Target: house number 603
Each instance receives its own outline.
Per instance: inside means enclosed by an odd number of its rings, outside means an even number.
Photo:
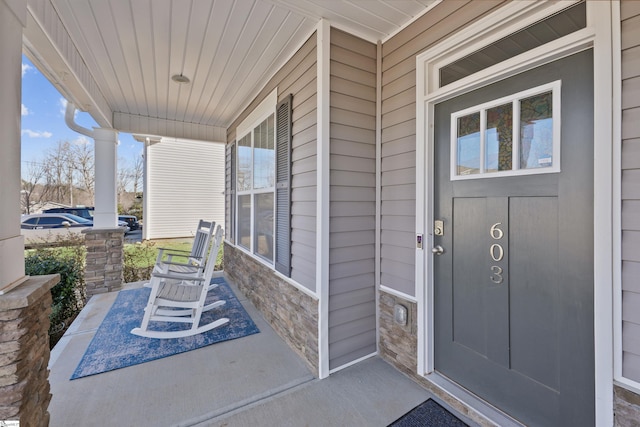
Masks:
[[[498,262],[502,260],[504,256],[504,249],[499,243],[495,243],[490,246],[490,256],[494,262]],[[503,275],[503,269],[496,265],[491,265],[491,273],[490,279],[493,283],[497,284],[501,284],[504,280]],[[502,224],[499,222],[491,226],[490,230],[490,234],[493,240],[501,240],[504,235],[503,231],[498,227]]]

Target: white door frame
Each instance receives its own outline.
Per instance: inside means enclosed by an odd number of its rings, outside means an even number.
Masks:
[[[594,50],[594,113],[598,120],[594,120],[594,309],[595,393],[596,423],[600,426],[613,425],[613,309],[612,288],[614,235],[612,207],[614,200],[611,189],[614,175],[613,161],[614,145],[611,138],[614,134],[612,95],[613,91],[612,14],[612,9],[620,6],[616,3],[589,1],[587,5],[587,27],[583,29],[466,77],[442,88],[438,87],[439,68],[569,6],[568,2],[512,2],[492,13],[416,57],[416,156],[417,160],[416,179],[416,234],[424,237],[423,250],[416,250],[416,283],[418,342],[418,374],[427,378],[437,375],[434,371],[434,292],[431,248],[433,244],[433,156],[434,138],[433,117],[435,104],[517,74],[529,69],[589,48]]]

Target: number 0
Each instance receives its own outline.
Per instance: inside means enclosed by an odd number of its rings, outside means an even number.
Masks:
[[[490,248],[491,258],[495,261],[497,262],[502,260],[504,256],[504,251],[501,245],[497,244],[493,244]]]

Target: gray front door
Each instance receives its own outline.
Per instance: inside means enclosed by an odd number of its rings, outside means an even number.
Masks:
[[[590,49],[435,105],[435,160],[434,217],[444,223],[442,236],[434,236],[434,245],[440,245],[445,252],[434,256],[435,322],[435,366],[436,370],[523,423],[542,426],[588,426],[594,424],[593,234],[593,57]],[[558,80],[561,84],[561,172],[524,175],[487,177],[471,166],[451,162],[451,114]],[[489,171],[511,168],[512,148],[501,141],[495,158],[482,167]],[[558,160],[544,153],[520,167],[541,167]],[[473,151],[466,148],[456,155],[459,163],[474,162]],[[521,159],[533,149],[525,145],[525,130],[519,134]],[[477,179],[451,180],[452,174],[460,173],[475,175]],[[486,121],[494,120],[491,110],[483,116]],[[491,148],[487,147],[483,152],[488,160]],[[466,132],[453,125],[454,132]]]

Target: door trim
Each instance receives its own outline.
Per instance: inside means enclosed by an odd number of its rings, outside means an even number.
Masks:
[[[609,2],[587,2],[587,27],[583,29],[478,72],[442,88],[437,87],[438,72],[439,68],[560,10],[567,7],[567,3],[513,2],[490,14],[416,57],[416,234],[424,237],[424,249],[416,249],[415,272],[418,335],[417,374],[425,377],[434,372],[434,292],[431,248],[433,244],[433,187],[434,105],[456,96],[520,73],[524,71],[586,49],[594,48],[594,113],[598,120],[594,122],[594,160],[594,196],[594,304],[595,396],[596,426],[613,426],[613,306],[612,281],[614,274],[614,241],[619,230],[614,230],[614,196],[611,190],[614,183],[614,141],[615,130],[612,97],[614,93],[612,39],[614,10],[619,10],[619,2]]]

